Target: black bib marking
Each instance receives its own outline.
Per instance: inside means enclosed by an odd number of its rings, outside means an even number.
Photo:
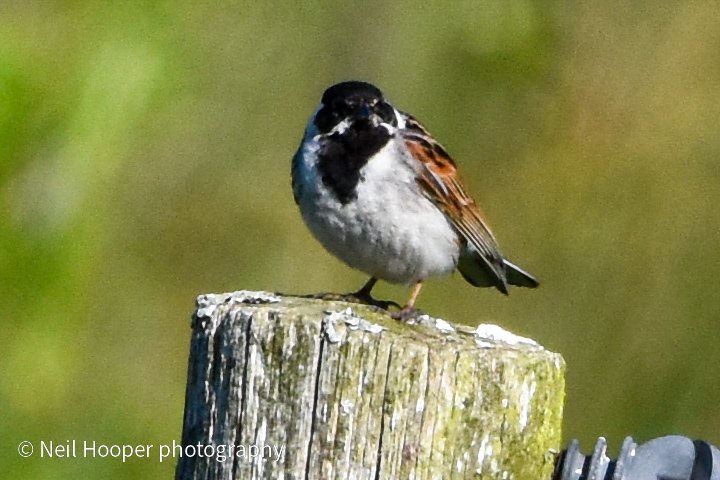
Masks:
[[[329,136],[324,139],[318,153],[318,168],[323,182],[335,195],[338,200],[344,205],[357,198],[357,186],[363,180],[361,170],[373,155],[384,147],[391,137],[390,133],[383,127],[373,127],[368,120],[359,120],[354,123],[342,134],[336,133]]]

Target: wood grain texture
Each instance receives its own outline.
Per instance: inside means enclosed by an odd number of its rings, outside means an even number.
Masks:
[[[193,447],[178,461],[176,479],[395,479],[478,478],[485,479],[549,479],[559,442],[564,387],[562,358],[532,342],[492,326],[462,327],[424,316],[414,325],[398,322],[369,306],[243,291],[230,294],[200,296],[193,322],[182,444]]]

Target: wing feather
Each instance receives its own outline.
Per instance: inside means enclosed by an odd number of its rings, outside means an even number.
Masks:
[[[425,195],[443,211],[459,234],[470,255],[478,258],[493,284],[502,291],[507,291],[507,283],[505,265],[497,243],[480,209],[468,193],[459,176],[454,162],[442,146],[434,140],[414,118],[405,113],[406,127],[401,131],[409,153],[421,163],[417,180]]]

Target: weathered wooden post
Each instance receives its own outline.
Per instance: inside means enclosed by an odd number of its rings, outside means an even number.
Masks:
[[[534,343],[493,326],[459,327],[423,315],[414,326],[397,321],[367,306],[243,291],[230,294],[200,296],[193,323],[181,456],[176,471],[176,479],[436,479],[457,478],[549,480],[560,439],[564,363],[561,357]]]

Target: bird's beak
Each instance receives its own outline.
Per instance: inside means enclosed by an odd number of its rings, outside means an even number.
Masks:
[[[373,112],[370,106],[365,103],[363,103],[357,112],[357,117],[361,119],[369,119],[373,114]]]

